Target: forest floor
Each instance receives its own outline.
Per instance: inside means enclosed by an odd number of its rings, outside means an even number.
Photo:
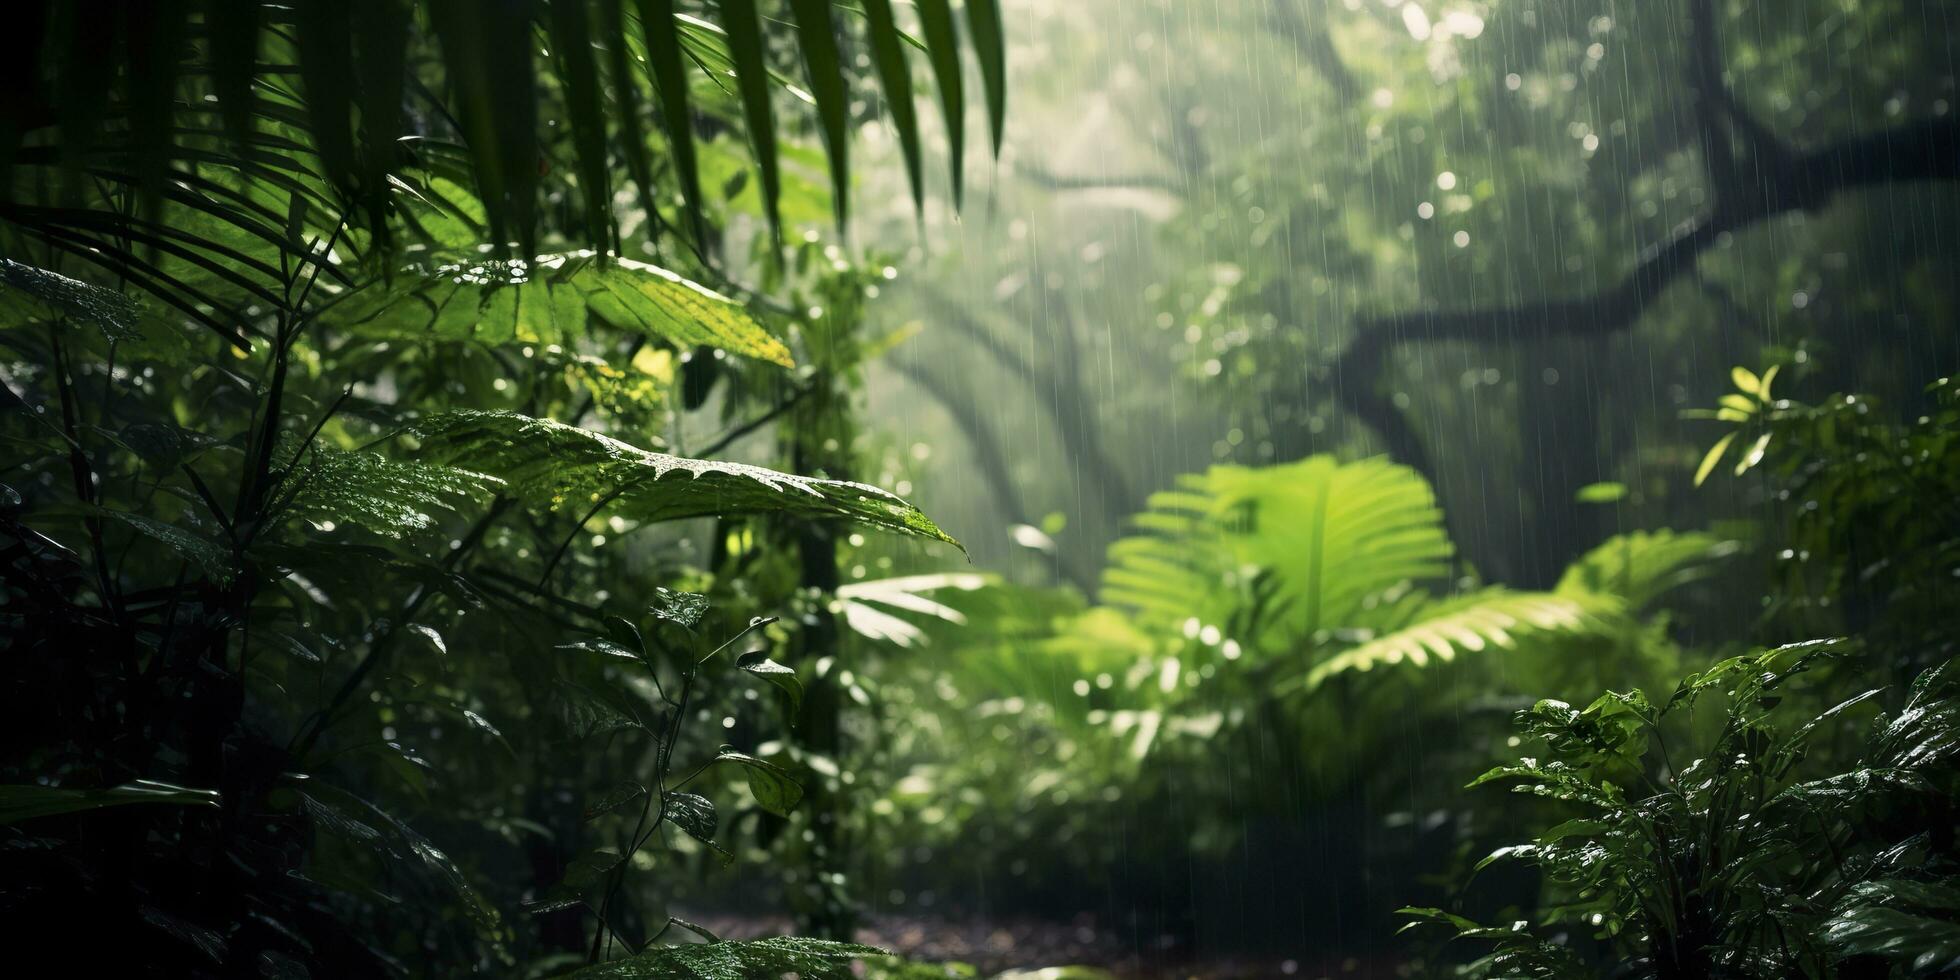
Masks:
[[[927,962],[959,962],[973,965],[984,978],[1003,972],[1065,966],[1089,966],[1107,971],[1117,980],[1245,980],[1298,977],[1304,980],[1387,980],[1401,975],[1394,960],[1326,955],[1297,957],[1213,955],[1181,946],[1168,937],[1147,946],[1127,943],[1086,919],[1068,922],[990,918],[952,919],[917,915],[875,914],[864,917],[856,940]],[[693,920],[723,938],[749,938],[793,932],[789,919],[707,914]]]

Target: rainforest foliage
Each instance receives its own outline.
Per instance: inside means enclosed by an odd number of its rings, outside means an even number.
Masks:
[[[1909,977],[1960,972],[1960,374],[1955,8],[1944,0],[1659,0],[1275,0],[1269,3],[742,0],[36,0],[13,12],[0,112],[0,919],[17,945],[129,976],[867,977],[1218,975]],[[1025,919],[1089,938],[1063,951],[948,945],[929,933]]]

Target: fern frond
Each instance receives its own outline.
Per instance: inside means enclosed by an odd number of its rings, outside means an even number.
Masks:
[[[322,322],[362,335],[394,339],[566,345],[588,333],[590,319],[685,347],[708,345],[787,367],[794,366],[788,349],[739,303],[657,265],[586,251],[539,256],[531,262],[470,257],[421,265],[393,283],[376,282],[335,303],[321,316]]]
[[[1553,591],[1560,595],[1579,597],[1590,595],[1618,597],[1633,611],[1643,608],[1668,591],[1713,573],[1717,561],[1737,552],[1741,544],[1701,532],[1680,532],[1664,529],[1613,536],[1570,565]]]
[[[1160,626],[1180,624],[1194,615],[1209,623],[1238,607],[1256,578],[1273,590],[1267,598],[1276,617],[1265,625],[1293,636],[1309,636],[1318,631],[1364,625],[1367,599],[1404,582],[1438,578],[1446,574],[1451,550],[1432,490],[1418,473],[1380,458],[1344,464],[1324,455],[1295,463],[1261,468],[1222,466],[1181,478],[1179,490],[1152,495],[1149,510],[1135,520],[1147,532],[1112,545],[1104,597],[1135,610],[1142,620]]]
[[[1418,621],[1312,665],[1299,685],[1309,692],[1336,674],[1404,663],[1422,667],[1433,659],[1445,663],[1463,652],[1483,651],[1492,648],[1515,649],[1523,635],[1537,633],[1580,634],[1592,631],[1597,625],[1596,616],[1615,609],[1617,605],[1596,598],[1589,600],[1543,592],[1520,593],[1491,588],[1460,599],[1439,603]]]
[[[586,508],[597,504],[634,520],[649,522],[731,514],[782,514],[804,518],[845,520],[959,545],[919,510],[897,496],[868,485],[798,476],[740,463],[686,458],[648,451],[583,428],[506,412],[456,411],[419,420],[412,428],[430,461],[463,463],[507,481],[509,491],[535,506]]]

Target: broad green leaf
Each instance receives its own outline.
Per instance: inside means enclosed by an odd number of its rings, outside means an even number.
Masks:
[[[323,312],[321,322],[364,335],[407,340],[472,341],[495,345],[515,343],[566,344],[588,333],[590,319],[683,347],[705,345],[785,366],[794,366],[788,349],[737,302],[658,266],[587,250],[541,256],[531,262],[463,257],[413,269],[393,283],[376,282],[343,298]]]
[[[185,806],[219,807],[218,791],[189,788],[150,780],[138,780],[105,789],[88,789],[35,785],[0,785],[0,826],[36,818],[134,804],[163,804]]]
[[[1936,916],[1876,905],[1861,905],[1833,918],[1824,925],[1823,940],[1844,956],[1876,956],[1904,964],[1913,971],[1931,976],[1950,975],[1960,968],[1960,923],[1954,920],[1952,908],[1944,909],[1944,915]]]
[[[1755,373],[1742,366],[1732,367],[1731,378],[1737,389],[1752,398],[1760,400],[1762,389],[1761,381]]]
[[[787,816],[803,798],[803,788],[782,769],[774,764],[741,752],[724,749],[714,761],[739,765],[744,768],[752,795],[762,808],[779,816]]]
[[[1367,626],[1368,598],[1407,582],[1440,578],[1448,573],[1451,548],[1432,489],[1416,471],[1378,459],[1342,463],[1329,456],[1316,456],[1296,463],[1260,468],[1221,466],[1179,479],[1179,490],[1152,494],[1148,510],[1133,520],[1146,533],[1124,538],[1109,548],[1110,563],[1104,574],[1104,600],[1136,609],[1144,624],[1177,631],[1194,616],[1200,624],[1222,624],[1260,601],[1272,610],[1267,627],[1301,637],[1321,630]]]
[[[454,513],[461,504],[486,498],[501,488],[501,480],[468,470],[418,461],[391,460],[373,452],[350,452],[315,447],[279,487],[292,512],[320,524],[346,525],[387,537],[402,538],[434,528],[437,513]]]
[[[717,515],[778,513],[811,519],[838,519],[958,544],[922,513],[898,497],[872,486],[792,475],[745,464],[684,458],[643,450],[595,432],[553,421],[500,412],[463,411],[440,414],[417,422],[412,429],[422,441],[425,453],[435,461],[462,461],[507,481],[511,493],[537,506],[587,508],[610,497],[609,509],[638,521],[658,521]]]

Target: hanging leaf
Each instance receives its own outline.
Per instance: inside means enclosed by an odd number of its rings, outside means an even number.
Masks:
[[[964,121],[965,112],[963,82],[958,39],[949,0],[918,0],[917,9],[938,92],[941,111],[949,142],[948,154],[955,211],[961,208],[963,195]]]
[[[713,803],[702,796],[689,793],[670,793],[665,796],[662,808],[665,819],[672,823],[697,840],[712,845],[718,826],[718,817]]]
[[[661,103],[661,124],[667,135],[675,167],[688,213],[690,228],[697,243],[707,243],[707,237],[693,136],[685,70],[687,61],[682,52],[673,0],[637,0],[656,94]]]
[[[774,764],[747,754],[724,748],[714,761],[735,764],[744,768],[752,795],[763,809],[778,816],[787,816],[803,798],[803,788],[783,770]]]
[[[649,613],[659,619],[691,630],[698,624],[710,606],[710,600],[704,595],[667,589],[663,587],[654,587],[654,601],[649,606]]]
[[[849,98],[828,0],[788,0],[794,15],[811,91],[815,97],[822,135],[830,165],[834,213],[838,227],[842,230],[848,213],[849,171]]]
[[[789,697],[789,716],[793,719],[799,714],[803,693],[803,686],[794,669],[769,659],[763,651],[757,651],[742,656],[737,662],[739,668],[781,689]]]
[[[975,50],[985,91],[991,129],[993,154],[999,156],[1004,136],[1006,90],[1004,25],[997,0],[967,0],[966,6],[970,40]]]
[[[920,139],[909,66],[903,50],[902,36],[895,22],[891,0],[864,0],[863,7],[869,26],[867,34],[871,43],[874,64],[885,92],[888,111],[899,141],[916,210],[923,214],[924,196]]]
[[[754,0],[722,0],[721,11],[754,159],[760,175],[763,207],[774,240],[780,247],[783,237],[779,207],[781,180],[765,43]]]

